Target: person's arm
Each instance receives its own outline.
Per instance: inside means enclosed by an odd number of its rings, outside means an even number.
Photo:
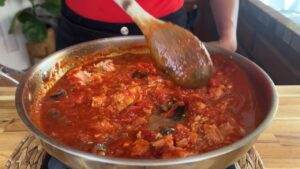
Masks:
[[[222,47],[231,51],[235,51],[237,48],[237,41],[236,34],[237,24],[238,14],[239,4],[239,0],[210,0],[210,4],[217,28],[220,38],[218,42],[212,42]]]

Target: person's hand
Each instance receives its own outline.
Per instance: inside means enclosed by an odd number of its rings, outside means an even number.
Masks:
[[[207,44],[211,44],[215,46],[219,46],[219,47],[223,48],[232,52],[235,52],[237,49],[237,42],[236,38],[222,38],[218,41],[207,42]]]

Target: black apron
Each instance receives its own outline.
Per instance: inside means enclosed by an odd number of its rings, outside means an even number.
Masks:
[[[131,24],[118,24],[102,22],[88,19],[78,15],[74,12],[63,2],[62,5],[61,17],[59,18],[57,31],[56,32],[56,49],[59,50],[64,48],[78,43],[92,40],[100,38],[113,37],[117,36],[132,35],[140,35],[142,34],[138,27],[134,24],[130,23]],[[187,15],[183,7],[176,12],[169,15],[161,18],[163,20],[171,22],[180,26],[186,28],[187,24]]]

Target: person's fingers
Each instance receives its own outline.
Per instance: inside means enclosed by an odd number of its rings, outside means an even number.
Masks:
[[[218,41],[211,41],[209,42],[205,42],[206,45],[209,45],[221,47],[220,46]]]
[[[228,50],[232,52],[235,52],[237,49],[237,44],[236,40],[232,40],[228,39],[229,40],[224,39],[226,40],[222,40],[218,41],[218,42],[220,46],[221,47]]]
[[[235,41],[227,40],[219,40],[221,41],[216,41],[206,42],[206,44],[216,46],[223,48],[232,52],[235,52],[237,48],[237,43]]]

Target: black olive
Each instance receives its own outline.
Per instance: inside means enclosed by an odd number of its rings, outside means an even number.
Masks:
[[[164,135],[168,135],[173,133],[174,131],[175,133],[175,129],[173,128],[162,128],[160,131],[161,134]]]
[[[51,95],[50,96],[51,99],[57,100],[61,98],[62,97],[66,96],[67,93],[66,92],[64,89],[60,89],[58,90]]]
[[[183,105],[176,107],[176,109],[174,110],[174,114],[172,118],[174,119],[172,120],[178,121],[183,120],[186,116],[186,106],[184,105]]]
[[[136,79],[140,79],[144,78],[148,76],[148,73],[143,71],[139,71],[137,69],[134,73],[133,71],[132,78]]]

